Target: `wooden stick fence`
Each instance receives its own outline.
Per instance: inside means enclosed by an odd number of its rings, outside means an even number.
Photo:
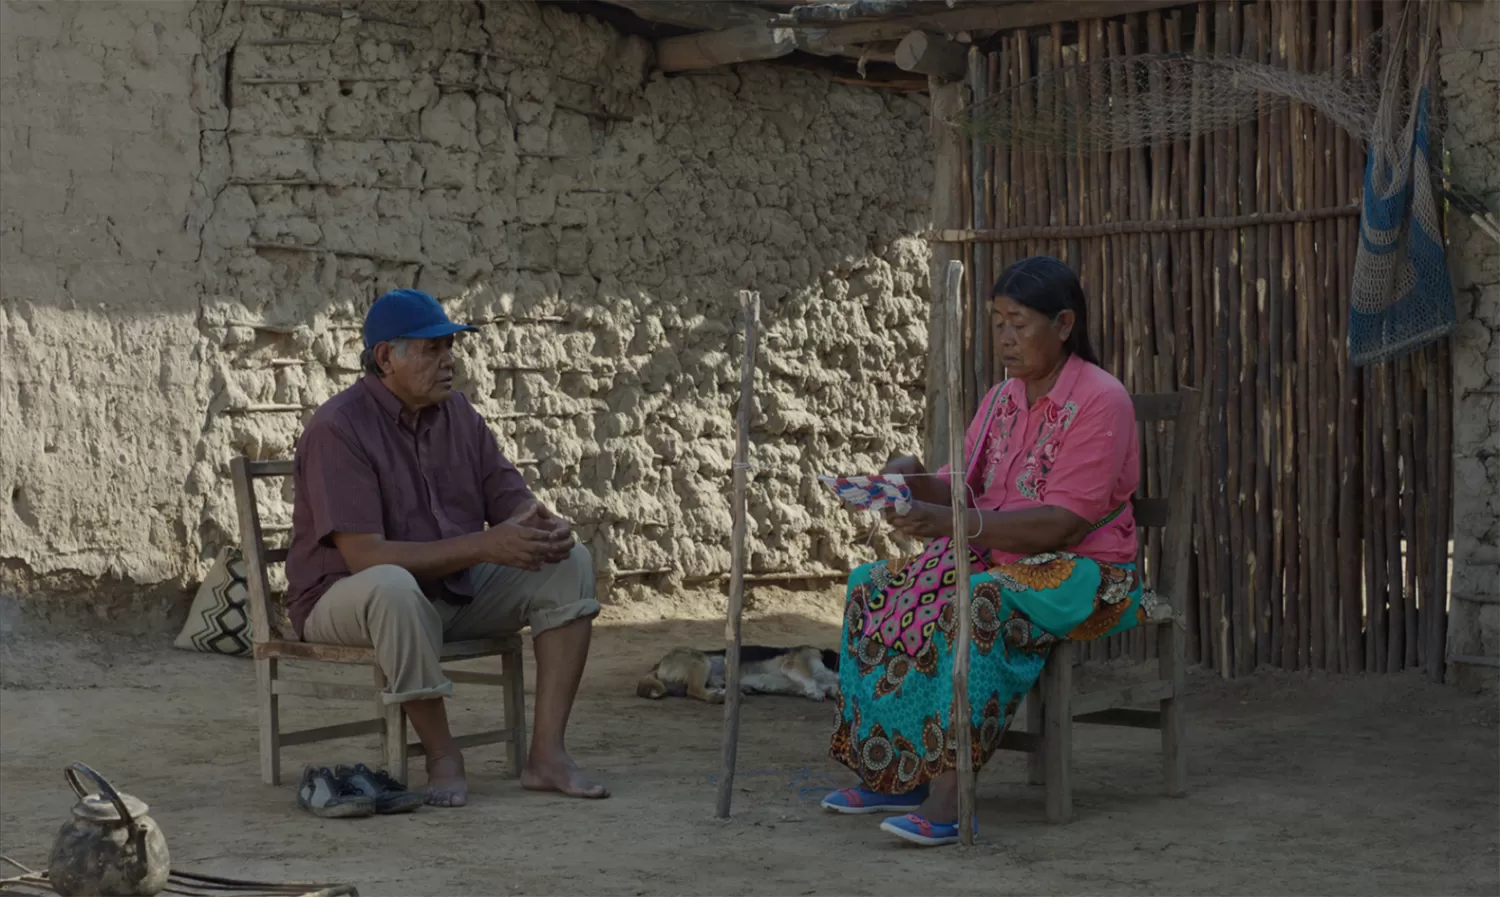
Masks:
[[[1091,303],[1091,336],[1105,364],[1133,393],[1203,389],[1207,412],[1189,605],[1181,609],[1188,628],[1188,657],[1229,677],[1263,666],[1351,672],[1393,672],[1421,666],[1435,682],[1443,678],[1451,504],[1451,361],[1441,342],[1393,363],[1357,370],[1347,360],[1349,282],[1358,238],[1357,209],[1365,157],[1362,143],[1304,104],[1268,102],[1238,126],[1181,139],[1167,137],[1166,110],[1138,149],[1042,151],[966,139],[955,179],[938,186],[964,214],[929,236],[968,260],[970,322],[981,322],[993,275],[1025,254],[1055,254],[1079,271]],[[972,50],[966,83],[970,101],[1013,89],[1040,73],[1063,74],[1031,82],[1013,106],[1021,116],[1091,101],[1086,92],[1109,90],[1125,97],[1163,90],[1155,77],[1137,78],[1122,60],[1140,53],[1217,52],[1298,71],[1354,66],[1356,75],[1376,77],[1383,60],[1354,55],[1378,29],[1399,19],[1407,0],[1263,0],[1215,3],[1001,35],[988,53]],[[966,332],[963,422],[1000,372],[983,325]],[[1087,658],[1145,660],[1156,652],[1149,634],[1134,632],[1089,645]],[[1165,476],[1169,460],[1164,433],[1144,433],[1143,476],[1149,482]],[[1160,540],[1148,538],[1140,559],[1149,578],[1161,562]],[[1107,85],[1075,73],[1118,59]],[[1206,99],[1197,91],[1187,114],[1204,116]]]

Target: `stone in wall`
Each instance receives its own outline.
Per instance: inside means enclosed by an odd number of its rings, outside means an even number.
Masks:
[[[1458,326],[1452,340],[1454,411],[1454,534],[1448,650],[1450,655],[1500,658],[1500,245],[1457,211],[1449,216],[1449,257],[1458,303]],[[1479,198],[1491,211],[1500,212],[1500,0],[1447,3],[1439,58],[1447,120],[1443,142],[1455,182]],[[1494,687],[1498,677],[1495,668],[1454,662],[1449,668],[1449,681]]]

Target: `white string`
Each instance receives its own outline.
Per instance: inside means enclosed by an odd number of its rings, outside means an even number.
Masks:
[[[798,469],[789,467],[760,465],[753,462],[733,462],[731,466],[732,470],[745,470],[752,473],[769,473],[789,479],[818,479],[823,475],[806,473]],[[904,479],[925,477],[951,479],[951,473],[924,472],[922,473],[899,474]],[[968,508],[978,511],[977,504],[977,494],[971,485],[966,480],[964,484],[967,495]],[[979,528],[975,533],[968,535],[968,539],[977,539],[984,531],[984,518],[981,510],[977,515]],[[867,547],[872,544],[877,529],[873,526],[866,541]],[[866,513],[880,513],[872,509],[858,509]]]

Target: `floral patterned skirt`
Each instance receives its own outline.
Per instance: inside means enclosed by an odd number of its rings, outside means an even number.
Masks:
[[[857,568],[849,578],[839,671],[841,694],[829,755],[858,774],[864,787],[886,794],[904,794],[956,768],[956,750],[949,736],[956,616],[953,551],[943,538],[909,563],[878,562]],[[976,772],[993,753],[1019,704],[1038,679],[1051,646],[1059,639],[1089,640],[1125,631],[1145,619],[1140,579],[1134,565],[1112,565],[1064,552],[1034,555],[1013,563],[990,566],[971,552],[971,632],[969,683],[973,762]],[[871,622],[890,615],[892,608],[917,608],[932,620],[920,639],[889,635],[914,632],[907,617],[917,617],[903,609],[894,627]]]

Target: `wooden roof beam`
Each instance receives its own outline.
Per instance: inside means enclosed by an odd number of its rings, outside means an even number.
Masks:
[[[773,59],[788,55],[798,48],[796,38],[791,29],[771,28],[758,24],[717,31],[708,31],[661,39],[656,42],[657,66],[663,73],[710,68],[739,63]]]
[[[705,2],[701,0],[604,0],[612,5],[623,8],[648,21],[701,31],[719,31],[748,26],[767,27],[773,15],[766,10],[748,3],[732,2]]]
[[[792,8],[788,13],[799,23],[818,25],[846,24],[862,20],[888,18],[895,16],[907,16],[954,7],[959,0],[846,0],[843,2],[810,3]],[[964,0],[966,5],[970,5],[976,0]]]
[[[928,32],[912,30],[897,46],[893,61],[900,68],[906,71],[933,76],[943,80],[953,80],[963,77],[967,70],[967,47],[962,44]]]
[[[940,12],[831,27],[809,27],[788,15],[775,20],[777,25],[795,28],[805,33],[804,39],[828,46],[849,46],[885,40],[901,40],[914,29],[943,34],[955,34],[961,32],[991,32],[1046,25],[1061,21],[1107,18],[1192,4],[1193,0],[1053,0],[1049,2],[1031,2],[1027,0],[1012,0],[973,7],[961,7]]]

